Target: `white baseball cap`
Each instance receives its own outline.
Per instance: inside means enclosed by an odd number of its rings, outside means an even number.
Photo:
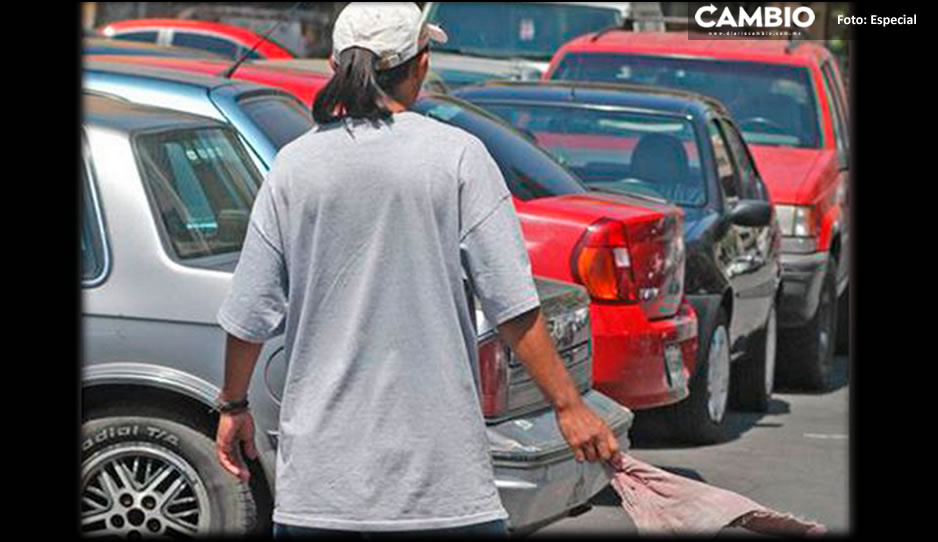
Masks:
[[[448,35],[438,26],[426,23],[426,15],[412,2],[351,2],[341,11],[336,20],[333,30],[333,61],[338,63],[339,54],[350,47],[360,47],[371,51],[379,57],[375,69],[385,70],[393,68],[413,58],[431,40],[440,43],[446,43]]]

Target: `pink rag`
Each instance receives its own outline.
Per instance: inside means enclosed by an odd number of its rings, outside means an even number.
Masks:
[[[610,461],[615,471],[610,483],[622,499],[622,506],[635,523],[639,534],[701,534],[714,536],[723,528],[729,526],[740,526],[756,532],[778,535],[820,535],[827,532],[822,524],[801,520],[791,515],[777,512],[736,493],[681,476],[675,475],[638,460],[621,452],[617,457]]]

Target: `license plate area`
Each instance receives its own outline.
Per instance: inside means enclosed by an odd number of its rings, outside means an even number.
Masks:
[[[669,388],[673,390],[679,390],[685,388],[685,379],[683,369],[683,358],[681,349],[678,345],[674,344],[665,346],[664,355],[665,353],[665,371]]]

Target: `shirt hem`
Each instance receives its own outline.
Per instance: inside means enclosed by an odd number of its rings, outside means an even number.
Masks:
[[[540,306],[540,301],[536,294],[534,297],[512,306],[498,313],[494,319],[493,319],[496,325],[500,325],[522,314]]]
[[[360,521],[306,516],[281,512],[275,510],[273,514],[273,521],[277,523],[304,527],[351,531],[400,531],[430,529],[440,529],[461,527],[498,520],[508,520],[508,512],[503,509],[465,516],[442,518],[427,518],[407,520]]]
[[[245,342],[258,343],[264,343],[269,337],[264,335],[253,333],[229,319],[227,315],[220,311],[216,316],[216,320],[223,329],[228,333]]]

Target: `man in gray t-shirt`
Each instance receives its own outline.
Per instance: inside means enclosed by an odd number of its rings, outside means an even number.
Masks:
[[[496,488],[478,391],[477,341],[463,280],[467,277],[488,319],[495,323],[556,409],[561,430],[581,459],[609,459],[618,446],[605,424],[584,405],[554,350],[541,318],[527,255],[509,193],[498,168],[480,140],[465,132],[405,109],[415,99],[428,65],[426,39],[439,31],[423,24],[414,5],[349,5],[335,25],[337,74],[317,98],[314,113],[320,126],[282,148],[257,196],[231,290],[217,317],[228,334],[225,383],[220,401],[232,402],[220,422],[217,440],[220,462],[234,475],[247,478],[236,444],[243,440],[247,455],[253,457],[253,419],[236,401],[244,398],[262,342],[282,332],[289,365],[281,408],[274,519],[275,525],[347,531],[394,531],[444,529],[499,522],[507,518]],[[372,80],[375,93],[362,92]]]

